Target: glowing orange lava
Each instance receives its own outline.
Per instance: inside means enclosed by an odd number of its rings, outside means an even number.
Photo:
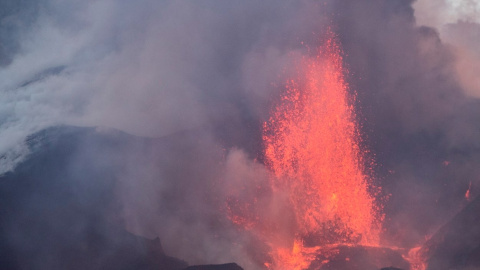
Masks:
[[[287,269],[296,270],[307,269],[310,265],[311,261],[315,260],[316,257],[315,254],[319,249],[315,247],[308,248],[304,247],[303,243],[298,240],[295,240],[291,249],[283,247],[278,248],[272,253],[274,264],[272,265],[267,265],[267,268],[272,269]]]
[[[342,61],[341,50],[332,33],[315,57],[303,59],[301,64],[304,71],[297,79],[289,81],[285,92],[280,103],[273,111],[270,119],[264,126],[264,139],[266,163],[275,176],[271,178],[273,191],[287,195],[295,216],[295,240],[287,255],[285,249],[273,247],[274,269],[307,269],[316,256],[308,255],[302,243],[308,240],[318,246],[343,243],[353,243],[369,245],[378,245],[381,221],[379,208],[372,193],[374,189],[365,173],[363,152],[360,148],[359,133],[353,106],[353,95],[350,95],[344,77],[345,70]]]

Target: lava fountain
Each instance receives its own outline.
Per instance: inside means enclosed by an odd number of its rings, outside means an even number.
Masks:
[[[359,130],[353,105],[355,95],[350,93],[345,77],[346,70],[343,65],[340,46],[334,34],[330,33],[314,57],[306,57],[302,59],[298,78],[288,81],[285,92],[272,112],[270,119],[264,125],[263,138],[265,150],[265,163],[272,173],[271,186],[273,193],[284,194],[293,211],[295,220],[293,240],[288,247],[271,245],[273,262],[267,268],[296,270],[307,269],[315,258],[315,253],[321,252],[322,247],[345,244],[371,245],[378,246],[382,219],[381,208],[375,199],[378,189],[372,185],[371,180],[366,172],[365,152],[361,150]]]

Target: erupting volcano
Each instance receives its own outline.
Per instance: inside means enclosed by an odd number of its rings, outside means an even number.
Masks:
[[[2,0],[0,8],[0,270],[49,269],[276,270],[480,270],[480,75],[480,4],[480,0],[460,1],[411,0],[193,1],[91,1],[57,0]]]

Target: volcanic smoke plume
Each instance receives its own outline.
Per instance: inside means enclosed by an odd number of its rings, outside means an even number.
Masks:
[[[0,268],[23,269],[65,269],[85,261],[90,269],[100,269],[120,257],[133,261],[154,260],[156,252],[178,266],[236,263],[246,269],[373,269],[392,266],[403,269],[441,267],[459,269],[478,266],[475,256],[480,248],[475,225],[480,181],[480,134],[479,39],[478,1],[422,0],[297,0],[165,1],[75,0],[0,0],[0,217],[0,256]],[[140,241],[131,234],[159,240]]]

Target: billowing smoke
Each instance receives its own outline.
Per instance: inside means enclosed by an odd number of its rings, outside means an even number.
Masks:
[[[458,74],[458,62],[466,60],[458,58],[453,47],[443,41],[437,29],[415,24],[415,11],[407,1],[380,1],[369,4],[341,1],[337,4],[343,11],[337,15],[353,81],[359,96],[359,105],[366,139],[378,163],[376,171],[386,194],[392,194],[385,208],[387,233],[391,233],[395,240],[411,244],[419,238],[432,233],[447,219],[461,208],[469,182],[478,183],[479,172],[474,165],[478,160],[479,112],[479,100],[468,95]],[[471,64],[475,65],[475,58],[470,58]],[[376,12],[365,12],[366,8]]]
[[[262,123],[267,120],[273,103],[285,88],[286,80],[296,73],[295,63],[315,47],[329,26],[337,33],[344,50],[344,61],[350,72],[347,77],[350,86],[357,94],[356,108],[365,144],[376,161],[374,169],[377,185],[383,188],[386,215],[384,242],[409,247],[421,242],[466,204],[465,193],[470,185],[473,198],[480,183],[480,88],[477,74],[480,67],[478,9],[478,2],[468,1],[452,10],[453,1],[445,1],[435,9],[428,8],[434,1],[377,0],[371,1],[217,1],[101,1],[13,0],[0,2],[0,172],[6,175],[31,168],[19,164],[35,156],[34,141],[53,132],[36,133],[47,128],[57,126],[97,127],[86,138],[64,142],[70,159],[59,165],[49,164],[62,173],[47,173],[42,180],[71,178],[65,185],[80,186],[74,193],[80,198],[82,211],[110,218],[133,233],[152,238],[159,236],[167,253],[192,263],[218,263],[234,261],[251,270],[265,262],[252,247],[264,248],[251,236],[237,230],[224,213],[230,191],[267,183],[268,171],[263,164]],[[9,214],[9,221],[1,227],[11,245],[29,254],[29,238],[13,228],[26,220],[23,215]],[[58,202],[31,195],[21,195],[21,211],[43,204],[42,209],[51,209]],[[53,227],[63,211],[41,218],[45,227]],[[107,203],[95,200],[103,192],[109,194]],[[11,193],[3,205],[15,202],[16,194]],[[277,210],[274,205],[266,203],[265,209]],[[93,165],[95,174],[84,172]],[[253,195],[244,192],[245,200]]]
[[[436,28],[439,32],[442,39],[453,52],[456,58],[455,64],[456,74],[458,80],[464,92],[471,96],[479,97],[480,93],[480,82],[477,75],[480,71],[479,61],[480,55],[477,44],[480,40],[480,21],[479,17],[480,11],[480,3],[478,0],[458,1],[445,0],[439,1],[417,1],[415,4],[418,24]]]

